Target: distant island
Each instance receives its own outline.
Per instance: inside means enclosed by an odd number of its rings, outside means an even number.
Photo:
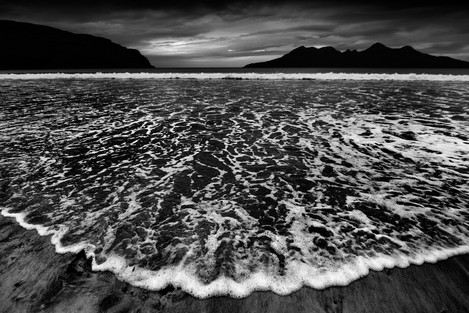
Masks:
[[[2,45],[0,52],[0,70],[57,69],[94,69],[117,68],[153,68],[149,61],[135,49],[129,49],[107,39],[86,34],[76,34],[51,27],[21,22],[5,20],[0,20],[0,29]]]
[[[293,50],[287,54],[279,58],[264,62],[248,64],[244,68],[291,67],[341,67],[348,68],[352,67],[375,68],[469,68],[469,62],[464,61],[442,56],[434,56],[420,52],[409,46],[405,46],[401,48],[390,48],[380,43],[375,43],[367,49],[362,51],[348,50],[341,52],[330,46],[321,48],[312,47],[308,48],[302,46]]]

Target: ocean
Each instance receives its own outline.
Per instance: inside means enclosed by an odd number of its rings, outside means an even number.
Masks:
[[[256,290],[270,290],[284,296],[306,285],[317,289],[348,284],[374,270],[433,262],[458,254],[469,253],[469,74],[448,71],[386,73],[307,71],[242,70],[236,71],[155,71],[146,73],[133,72],[0,74],[0,204],[3,216],[13,216],[24,228],[35,229],[42,235],[50,235],[58,253],[85,251],[93,260],[93,271],[113,271],[118,278],[135,286],[157,290],[173,285],[201,299],[222,294],[243,298]]]

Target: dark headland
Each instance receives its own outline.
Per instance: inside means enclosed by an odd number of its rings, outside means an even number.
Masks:
[[[107,39],[86,34],[76,34],[51,27],[27,23],[5,20],[0,20],[0,29],[2,44],[0,51],[0,70],[57,69],[93,69],[116,68],[153,68],[149,61],[135,49],[129,49]]]
[[[285,55],[279,58],[264,62],[247,64],[245,68],[306,67],[357,68],[469,68],[469,62],[459,60],[444,56],[434,56],[420,52],[409,46],[405,46],[401,48],[390,48],[380,43],[376,43],[363,51],[349,50],[342,52],[330,46],[321,48],[310,47],[308,48],[302,46],[293,50]]]

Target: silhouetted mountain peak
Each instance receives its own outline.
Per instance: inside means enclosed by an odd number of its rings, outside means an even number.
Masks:
[[[379,42],[376,43],[372,45],[367,49],[364,51],[374,51],[372,52],[381,51],[386,51],[392,48],[390,48]]]
[[[408,45],[407,45],[403,47],[402,46],[401,50],[409,53],[414,53],[419,51],[416,50],[412,47]]]
[[[323,52],[329,52],[333,53],[335,52],[339,52],[338,50],[331,46],[325,46],[327,47],[322,47],[317,50],[319,50]]]
[[[299,47],[294,49],[285,55],[288,55],[300,53],[304,53],[308,48],[305,47],[305,46],[301,46]]]

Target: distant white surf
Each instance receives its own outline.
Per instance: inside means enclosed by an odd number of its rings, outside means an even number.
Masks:
[[[95,73],[42,73],[20,74],[0,74],[0,80],[7,80],[58,79],[158,79],[198,79],[203,80],[212,79],[217,80],[221,79],[232,80],[383,80],[406,81],[469,81],[469,75],[437,74],[419,74],[413,73],[407,74],[365,73],[253,73],[155,73],[104,73],[99,72]]]

